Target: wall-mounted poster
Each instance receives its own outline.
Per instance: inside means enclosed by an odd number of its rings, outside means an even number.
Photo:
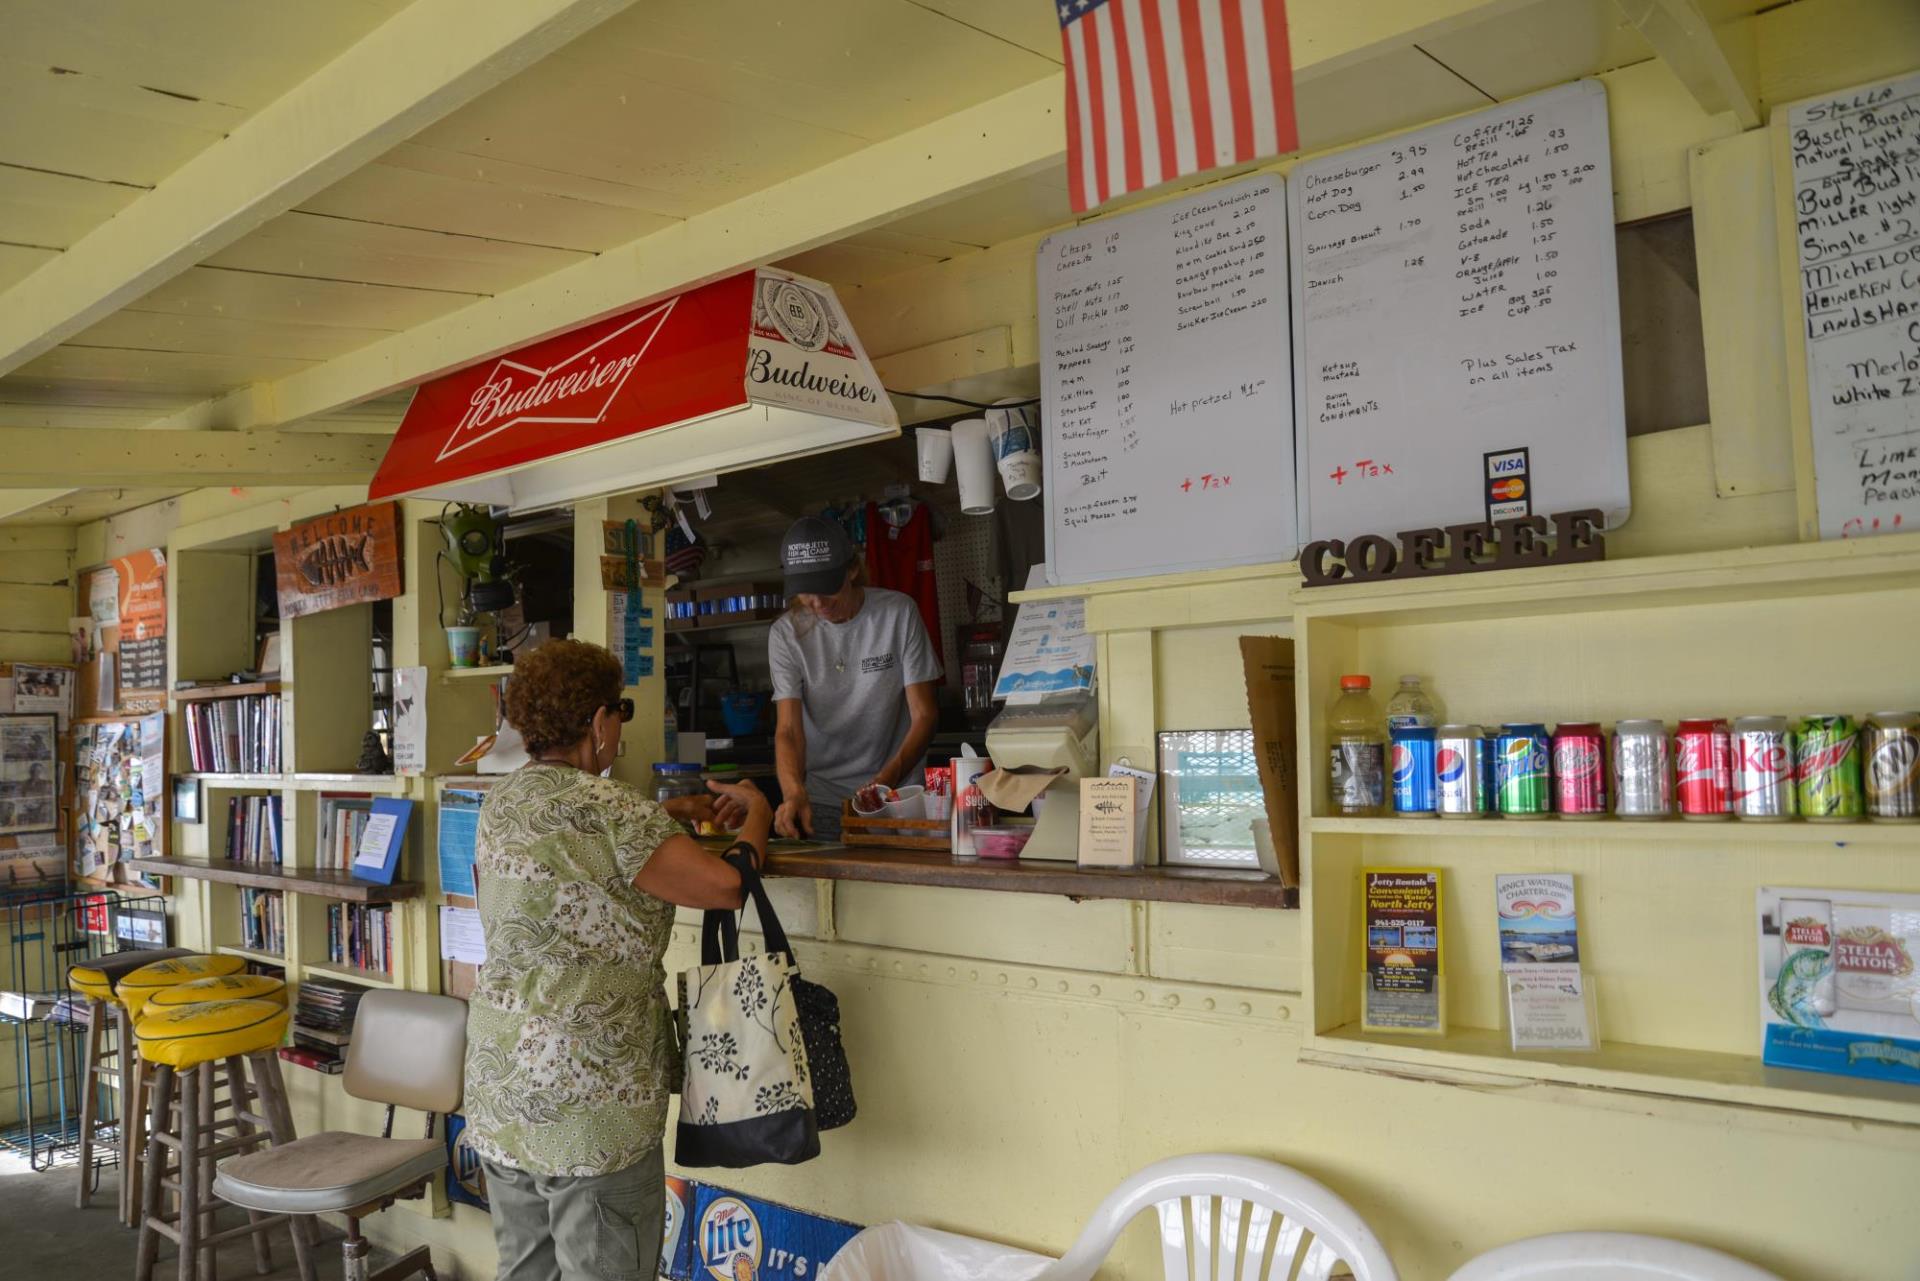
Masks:
[[[166,684],[166,559],[162,549],[151,549],[113,560],[112,568],[117,578],[118,634],[118,676],[120,692],[163,692]]]
[[[274,549],[280,618],[284,620],[348,605],[398,597],[403,591],[398,503],[390,502],[337,511],[275,534]]]
[[[63,732],[74,710],[74,670],[70,667],[16,663],[13,667],[13,711],[19,713],[51,713],[56,716],[58,727]]]
[[[0,837],[56,831],[57,827],[58,728],[54,714],[0,715]]]

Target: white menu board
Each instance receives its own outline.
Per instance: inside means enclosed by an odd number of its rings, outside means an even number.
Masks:
[[[1303,164],[1290,175],[1299,492],[1303,537],[1312,540],[1587,508],[1602,509],[1611,527],[1626,520],[1629,498],[1607,111],[1603,86],[1586,80]]]
[[[1920,72],[1792,105],[1788,117],[1797,278],[1788,288],[1800,298],[1806,360],[1815,493],[1822,539],[1920,529],[1920,195]]]
[[[1296,554],[1284,184],[1278,175],[1264,174],[1204,189],[1195,195],[1057,233],[1040,244],[1037,260],[1049,564],[1053,582],[1068,583],[1290,559]]]

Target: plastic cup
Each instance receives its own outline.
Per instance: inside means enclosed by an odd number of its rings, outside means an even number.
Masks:
[[[1038,450],[1038,420],[1035,406],[1015,406],[988,410],[986,418],[994,458],[1009,500],[1030,501],[1041,493],[1040,458]]]
[[[957,472],[961,508],[964,514],[975,515],[992,514],[996,504],[994,476],[995,472],[988,422],[984,417],[957,421],[951,428],[955,467]]]
[[[918,476],[923,483],[942,484],[947,482],[951,473],[954,453],[951,433],[947,429],[921,428],[915,432],[918,455]]]
[[[479,666],[479,627],[464,626],[445,628],[449,652],[449,665],[454,668],[475,668]]]

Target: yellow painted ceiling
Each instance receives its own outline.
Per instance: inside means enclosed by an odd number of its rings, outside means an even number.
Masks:
[[[0,420],[12,425],[137,426],[245,385],[311,367],[1058,72],[1060,39],[1050,7],[1036,0],[644,0],[0,380]],[[0,292],[135,202],[148,188],[404,7],[406,0],[331,0],[317,5],[228,0],[0,0]],[[1329,146],[1654,56],[1609,0],[1483,4],[1474,18],[1373,58],[1317,69],[1297,85],[1304,145]],[[1054,167],[796,256],[790,266],[844,285],[862,284],[1069,221],[1063,170]],[[1307,49],[1350,0],[1294,0],[1295,44]],[[404,395],[348,418],[364,427],[398,417]],[[1767,7],[1756,0],[1710,0],[1717,18]],[[1418,17],[1420,0],[1376,0]]]

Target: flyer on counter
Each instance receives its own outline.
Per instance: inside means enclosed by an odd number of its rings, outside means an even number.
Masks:
[[[1013,703],[1033,702],[1065,694],[1092,690],[1095,668],[1095,637],[1085,629],[1086,599],[1078,597],[1022,602],[1018,610],[992,696]],[[1045,585],[1044,567],[1036,566],[1028,581],[1029,588]]]
[[[1573,876],[1557,874],[1499,874],[1495,879],[1502,970],[1510,973],[1542,965],[1579,966],[1580,958]]]
[[[1445,1032],[1444,993],[1442,983],[1441,870],[1408,868],[1363,868],[1363,906],[1365,933],[1365,984],[1363,992],[1362,1028],[1366,1031],[1440,1034]]]
[[[1576,965],[1545,965],[1506,973],[1510,1038],[1513,1050],[1594,1050],[1596,1046],[1583,971]]]

